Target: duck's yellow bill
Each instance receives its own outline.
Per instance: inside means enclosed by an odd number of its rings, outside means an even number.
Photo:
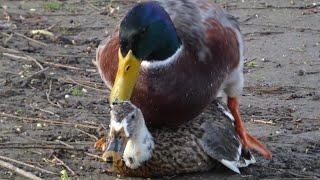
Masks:
[[[131,49],[125,57],[123,57],[120,48],[118,52],[119,61],[117,73],[113,87],[110,94],[109,100],[110,104],[116,101],[123,101],[130,100],[132,93],[133,90],[137,81],[140,69],[141,63],[141,61],[134,56]]]

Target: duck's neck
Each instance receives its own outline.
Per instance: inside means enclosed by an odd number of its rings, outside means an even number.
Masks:
[[[123,158],[126,165],[128,167],[132,169],[135,169],[142,165],[142,163],[150,159],[152,155],[152,152],[154,148],[154,143],[153,138],[145,124],[142,113],[138,113],[140,117],[138,125],[138,130],[136,134],[128,140],[126,147],[124,151]]]
[[[172,64],[178,59],[184,50],[184,47],[181,45],[171,56],[164,60],[160,61],[142,61],[141,65],[143,69],[158,68],[168,67]]]

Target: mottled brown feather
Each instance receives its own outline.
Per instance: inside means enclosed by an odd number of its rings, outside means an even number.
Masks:
[[[222,166],[220,162],[222,159],[232,161],[239,162],[245,159],[249,161],[252,157],[249,151],[248,154],[248,159],[247,159],[238,151],[240,143],[240,141],[233,127],[232,120],[227,117],[223,112],[226,109],[221,109],[219,102],[216,101],[212,104],[210,114],[206,114],[205,118],[202,116],[196,118],[187,123],[181,125],[175,128],[162,128],[150,129],[155,145],[151,158],[136,169],[127,168],[124,162],[120,161],[114,164],[113,168],[108,168],[109,172],[115,174],[123,176],[154,177],[160,177],[180,174],[185,173],[189,173],[205,171]],[[209,140],[216,139],[213,141]]]

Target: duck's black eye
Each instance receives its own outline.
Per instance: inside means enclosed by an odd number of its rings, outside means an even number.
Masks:
[[[145,27],[141,29],[140,32],[142,34],[143,34],[147,31],[148,27]]]
[[[135,117],[134,113],[132,116],[131,114],[131,118],[134,119]]]
[[[125,71],[129,71],[129,70],[131,66],[127,65],[129,66],[126,66]]]

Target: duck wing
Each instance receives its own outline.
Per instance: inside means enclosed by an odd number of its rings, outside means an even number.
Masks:
[[[200,144],[205,152],[212,158],[217,160],[230,169],[235,172],[240,174],[239,167],[245,167],[256,162],[255,159],[249,150],[245,149],[242,145],[239,137],[235,130],[234,124],[233,122],[234,120],[232,116],[226,108],[218,102],[213,102],[217,104],[213,107],[216,108],[215,119],[211,118],[203,123],[202,122],[201,128],[205,131],[200,141]],[[220,118],[224,116],[226,118]]]

